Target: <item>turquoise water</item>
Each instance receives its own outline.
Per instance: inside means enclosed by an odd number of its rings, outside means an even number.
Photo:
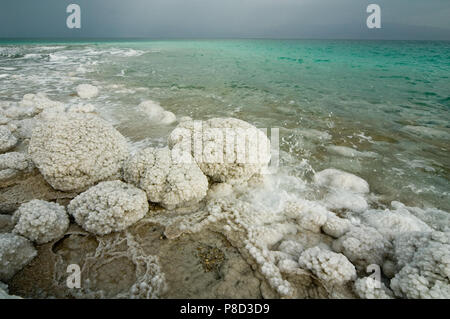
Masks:
[[[50,98],[73,104],[75,86],[82,83],[90,83],[100,87],[100,96],[91,101],[105,117],[109,118],[124,135],[137,145],[164,145],[166,136],[174,127],[152,127],[135,109],[142,100],[152,99],[177,115],[203,119],[221,116],[237,117],[263,128],[280,128],[281,168],[300,178],[309,179],[313,171],[331,167],[343,169],[358,175],[368,181],[379,205],[386,205],[394,199],[418,207],[435,207],[450,211],[450,175],[450,42],[363,41],[225,40],[182,40],[176,41],[97,42],[85,43],[0,43],[0,100],[20,100],[25,93],[46,92]],[[343,146],[359,151],[351,156],[348,150],[333,146]]]

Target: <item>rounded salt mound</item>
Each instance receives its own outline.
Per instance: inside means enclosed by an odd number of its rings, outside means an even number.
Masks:
[[[20,206],[13,216],[13,220],[16,224],[13,231],[15,233],[21,235],[38,244],[43,244],[59,238],[63,236],[69,225],[69,219],[65,207],[58,204],[41,200],[33,200]]]
[[[146,191],[149,200],[153,202],[158,203],[169,209],[173,209],[182,206],[190,206],[199,202],[206,196],[208,189],[208,181],[206,177],[199,168],[189,153],[181,153],[173,152],[167,148],[145,148],[129,158],[124,165],[124,177],[126,181],[133,184]]]
[[[73,199],[68,206],[69,213],[74,216],[76,222],[87,231],[100,235],[105,235],[112,232],[121,231],[125,229],[144,217],[148,211],[149,207],[146,194],[145,192],[129,184],[119,181],[109,181],[107,182],[102,182],[82,193]]]
[[[97,96],[99,92],[98,88],[92,85],[88,84],[81,84],[76,87],[76,89],[77,93],[80,98],[85,99],[89,99]]]
[[[309,270],[320,279],[333,284],[343,284],[356,278],[356,270],[353,264],[343,255],[317,247],[306,249],[300,256],[299,261],[299,265],[304,268]]]
[[[172,149],[182,149],[192,154],[203,173],[211,178],[214,182],[223,182],[231,184],[236,184],[248,181],[253,175],[262,173],[266,169],[271,157],[270,150],[270,142],[265,133],[245,121],[234,118],[214,118],[206,121],[195,121],[189,120],[181,122],[173,132],[169,135],[169,147]]]
[[[53,188],[64,191],[80,190],[106,179],[119,173],[124,160],[128,155],[128,147],[125,138],[114,128],[108,123],[96,115],[80,113],[58,113],[46,119],[37,125],[33,132],[29,147],[29,152],[32,159],[46,180]]]

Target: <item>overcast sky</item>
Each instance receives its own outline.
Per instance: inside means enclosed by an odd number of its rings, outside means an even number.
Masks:
[[[11,37],[79,37],[83,38],[92,37],[100,38],[107,37],[188,38],[205,37],[211,38],[218,37],[313,38],[373,38],[396,39],[441,39],[450,40],[450,0],[253,0],[0,0],[0,38]],[[382,29],[368,29],[366,25],[366,6],[371,3],[379,4],[382,10]],[[66,24],[66,6],[72,2],[81,6],[81,29],[67,29]]]

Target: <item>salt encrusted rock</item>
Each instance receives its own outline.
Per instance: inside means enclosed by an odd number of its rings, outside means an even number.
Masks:
[[[362,216],[366,224],[376,229],[386,238],[390,240],[394,239],[397,236],[404,233],[415,232],[429,232],[433,230],[429,226],[413,215],[406,209],[399,206],[396,210],[370,210],[364,213]]]
[[[10,280],[13,276],[33,259],[37,255],[37,251],[33,246],[30,241],[23,237],[12,233],[0,233],[0,281],[6,281]]]
[[[169,147],[174,149],[180,148],[191,153],[205,175],[209,176],[214,182],[225,182],[233,185],[241,183],[250,179],[253,175],[263,173],[267,166],[270,160],[270,142],[264,133],[252,125],[244,121],[234,118],[215,118],[205,121],[183,121],[177,127],[169,136]]]
[[[18,120],[12,120],[8,125],[9,129],[19,138],[17,139],[27,139],[31,138],[32,134],[32,132],[37,121],[35,116],[34,118],[29,118]]]
[[[20,102],[16,103],[12,102],[7,106],[5,110],[1,111],[7,121],[3,124],[8,124],[11,130],[14,130],[15,134],[20,138],[31,138],[31,132],[37,120],[52,116],[56,113],[74,112],[87,113],[95,113],[95,107],[90,104],[78,104],[67,106],[60,102],[51,100],[43,93],[38,93],[36,94],[26,94]]]
[[[367,182],[363,179],[355,175],[342,171],[335,169],[326,169],[322,171],[315,174],[314,177],[315,183],[320,186],[344,190],[349,191],[353,193],[358,193],[363,194],[369,192],[369,186]]]
[[[18,141],[17,139],[6,126],[0,126],[0,153],[4,153],[12,148],[16,145]]]
[[[336,169],[326,169],[320,172],[319,172],[314,175],[314,180],[317,185],[326,189],[326,194],[323,200],[328,209],[335,210],[345,209],[357,212],[363,212],[369,207],[365,198],[365,194],[369,193],[369,185],[365,180],[355,175]]]
[[[349,220],[341,218],[332,213],[329,213],[327,220],[323,225],[322,227],[322,231],[327,234],[335,238],[338,238],[344,235],[351,227],[351,223]]]
[[[29,148],[29,152],[32,159],[46,180],[53,188],[64,191],[79,190],[116,175],[120,172],[124,160],[128,155],[128,147],[125,138],[107,122],[93,114],[75,113],[55,113],[54,115],[45,119],[34,129]]]
[[[34,108],[32,107],[21,106],[20,103],[12,102],[8,102],[8,103],[2,106],[2,114],[8,119],[7,122],[9,122],[12,120],[18,120],[35,116],[37,114]]]
[[[278,250],[289,255],[293,257],[295,262],[297,262],[301,254],[304,250],[304,248],[302,244],[298,242],[291,240],[285,240],[279,245]]]
[[[85,99],[89,99],[97,96],[99,92],[98,88],[95,86],[88,84],[81,84],[76,87],[76,89],[77,93],[80,98]]]
[[[172,151],[167,148],[147,148],[130,157],[125,163],[124,168],[124,179],[128,182],[144,190],[147,194],[149,200],[170,209],[182,206],[190,206],[199,202],[205,197],[208,189],[208,181],[206,177],[199,168],[189,153],[180,154]]]
[[[394,243],[394,253],[398,261],[398,266],[400,270],[391,281],[391,288],[394,292],[396,296],[405,298],[450,299],[450,233],[438,232],[416,232],[414,233],[406,233],[397,237]]]
[[[288,217],[293,218],[297,220],[299,225],[304,229],[314,232],[319,233],[321,229],[322,225],[324,225],[327,220],[328,212],[324,207],[316,203],[311,201],[303,200],[298,199],[297,201],[288,203],[285,208],[285,212]]]
[[[365,270],[368,265],[375,264],[381,266],[385,256],[391,247],[390,243],[374,228],[365,226],[356,226],[358,227],[353,227],[341,237],[333,242],[333,249],[337,252],[344,254],[348,259],[360,269],[365,271]]]
[[[21,235],[38,244],[43,244],[63,236],[69,225],[69,219],[65,207],[58,204],[41,200],[34,200],[21,205],[18,210],[14,213],[13,218],[15,225],[13,232],[17,234]]]
[[[392,291],[385,286],[382,282],[371,277],[365,277],[359,279],[355,281],[354,286],[354,291],[360,298],[365,299],[390,299],[394,298]]]
[[[408,207],[401,203],[394,200],[391,204],[392,208],[396,210],[407,211],[412,215],[418,218],[429,226],[435,230],[445,232],[450,232],[450,213],[434,208],[424,208],[424,209],[417,207]]]
[[[25,119],[29,119],[37,115],[45,110],[60,111],[64,110],[64,104],[60,102],[50,100],[44,93],[39,93],[35,94],[28,94],[24,95],[22,100],[18,103],[14,102],[9,102],[7,105],[3,106],[2,114],[11,120],[19,121]]]
[[[313,247],[306,250],[300,255],[299,262],[300,267],[310,270],[315,275],[320,279],[333,284],[343,284],[356,278],[356,270],[352,263],[343,255],[317,247]]]
[[[96,113],[96,109],[94,105],[90,104],[83,104],[79,103],[81,104],[76,104],[68,107],[67,110],[67,112],[88,113]]]
[[[172,112],[164,110],[159,104],[151,100],[147,100],[139,104],[138,109],[139,110],[147,115],[149,120],[157,124],[168,125],[176,122],[176,116]]]
[[[10,153],[0,154],[0,182],[11,178],[15,177],[22,172],[30,172],[34,169],[34,165],[30,158],[27,154],[16,152],[8,152]]]
[[[342,209],[360,213],[366,211],[369,207],[369,206],[365,197],[363,194],[351,193],[353,192],[338,190],[337,189],[328,192],[323,201],[326,207],[331,210],[337,211]]]
[[[25,94],[21,102],[19,102],[19,107],[24,108],[31,108],[33,115],[38,114],[45,110],[61,111],[65,108],[63,103],[51,100],[42,92],[35,94]]]
[[[102,182],[79,195],[72,200],[68,206],[69,213],[74,216],[76,222],[87,231],[100,235],[104,235],[112,232],[121,231],[130,226],[145,216],[149,208],[147,198],[145,192],[129,184],[124,183],[120,181],[109,181],[107,182]]]

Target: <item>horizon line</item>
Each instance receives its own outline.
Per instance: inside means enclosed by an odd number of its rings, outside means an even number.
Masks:
[[[348,38],[344,37],[340,38],[331,38],[323,37],[325,38],[293,37],[276,37],[278,38],[270,37],[169,37],[171,36],[163,37],[130,37],[126,36],[122,37],[91,37],[86,37],[0,37],[0,42],[5,41],[12,41],[16,40],[25,41],[34,41],[38,40],[43,41],[62,41],[60,40],[69,41],[91,41],[114,40],[145,40],[149,41],[160,40],[309,40],[313,41],[317,40],[328,41],[387,41],[432,42],[450,42],[450,39],[415,39],[393,38],[385,38],[387,39],[379,38]]]

